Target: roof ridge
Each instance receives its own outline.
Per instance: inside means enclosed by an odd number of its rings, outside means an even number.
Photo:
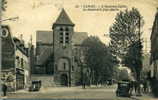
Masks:
[[[70,25],[74,25],[74,23],[73,23],[64,9],[65,8],[63,8],[59,15],[54,24],[61,24]]]

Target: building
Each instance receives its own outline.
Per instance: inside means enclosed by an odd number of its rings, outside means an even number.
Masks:
[[[67,14],[63,8],[59,16],[53,24],[52,29],[54,31],[37,31],[36,40],[36,63],[35,70],[34,74],[40,74],[46,75],[43,79],[41,75],[39,78],[32,77],[32,80],[42,80],[43,84],[47,84],[43,81],[49,80],[50,82],[51,84],[46,86],[51,86],[52,83],[53,84],[55,84],[55,86],[71,86],[76,85],[80,82],[81,74],[80,69],[81,71],[80,57],[77,55],[83,55],[83,50],[81,45],[82,43],[88,36],[86,32],[75,32],[74,29],[75,25],[71,20]],[[48,77],[49,74],[49,79]]]
[[[2,26],[2,68],[1,66],[2,70],[1,77],[2,81],[6,82],[4,83],[7,83],[8,86],[10,91],[15,89],[16,84],[15,75],[16,77],[15,72],[15,54],[14,50],[15,52],[15,47],[12,37],[10,33],[10,30],[8,26]]]
[[[14,37],[13,40],[15,44],[15,62],[16,78],[16,89],[21,89],[25,88],[29,81],[29,75],[30,71],[29,73],[30,70],[29,65],[28,52],[28,48],[25,47],[24,42],[23,40],[19,40],[18,38]]]
[[[2,80],[8,85],[8,89],[9,91],[13,91],[19,89],[23,89],[28,83],[30,79],[28,78],[30,77],[29,70],[29,65],[28,52],[28,48],[25,47],[24,42],[25,41],[19,40],[19,39],[15,37],[13,38],[11,34],[10,29],[8,26],[2,26]]]
[[[155,19],[153,24],[151,36],[150,38],[151,42],[151,54],[150,58],[151,70],[151,77],[153,77],[157,79],[158,79],[158,52],[157,54],[158,50],[158,8],[155,16]]]
[[[53,64],[53,32],[51,31],[37,31],[36,40],[37,40],[36,45],[36,52],[37,58],[36,71],[33,73],[38,74],[48,74],[52,75],[54,71],[53,70],[53,66],[52,68]]]

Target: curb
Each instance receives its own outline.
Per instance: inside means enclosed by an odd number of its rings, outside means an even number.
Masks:
[[[132,99],[137,100],[158,100],[158,98],[156,98],[149,96],[140,96],[142,97],[131,96]]]

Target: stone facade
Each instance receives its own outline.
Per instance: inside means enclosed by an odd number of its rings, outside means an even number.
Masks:
[[[81,80],[81,70],[80,66],[81,67],[79,63],[80,57],[78,56],[82,50],[80,46],[82,43],[88,36],[86,32],[75,32],[74,29],[75,24],[72,22],[67,14],[63,8],[62,10],[56,21],[53,23],[52,27],[52,31],[37,31],[36,47],[37,45],[36,52],[37,59],[36,68],[37,70],[33,73],[39,74],[43,74],[43,76],[48,75],[52,75],[54,82],[51,83],[56,84],[52,86],[73,86],[79,84]],[[40,80],[40,78],[37,79]],[[47,71],[49,70],[50,72]],[[49,73],[52,72],[51,74]]]
[[[28,54],[28,50],[29,49],[25,48],[24,43],[22,43],[22,41],[17,38],[13,38],[15,45],[15,61],[16,77],[16,89],[22,89],[26,87],[27,87],[28,83],[29,85],[30,76],[30,72],[29,61]]]
[[[36,59],[37,57],[36,62],[37,60],[36,65],[36,66],[35,70],[37,70],[32,73],[34,74],[47,74],[52,75],[54,72],[54,68],[52,67],[53,65],[53,32],[51,31],[37,31],[36,40]]]
[[[2,70],[2,78],[1,76],[2,81],[6,83],[8,87],[8,91],[14,91],[16,86],[16,82],[15,77],[16,77],[15,70],[15,46],[13,42],[12,36],[11,36],[9,27],[7,26],[2,26],[2,68],[1,66]]]
[[[151,35],[150,39],[151,41],[151,54],[150,58],[151,72],[154,74],[150,76],[152,77],[155,78],[158,80],[158,61],[157,63],[158,59],[158,52],[157,54],[158,50],[158,9],[155,16],[155,19],[153,23]]]
[[[53,25],[53,40],[54,62],[54,68],[55,72],[54,74],[54,78],[57,84],[59,84],[69,86],[73,83],[71,79],[73,77],[72,72],[72,65],[73,67],[72,58],[72,37],[74,33],[74,25],[69,18],[64,10],[63,10],[56,21]]]
[[[3,81],[7,84],[8,88],[9,91],[13,91],[18,89],[22,89],[26,87],[24,86],[27,85],[29,80],[29,65],[28,52],[28,48],[25,47],[23,42],[16,38],[13,38],[11,35],[10,29],[9,26],[2,26],[2,30],[3,34],[2,39],[2,77],[1,77]]]

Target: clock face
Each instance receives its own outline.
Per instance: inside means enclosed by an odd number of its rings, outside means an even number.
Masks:
[[[7,37],[9,32],[8,33],[8,29],[6,28],[2,28],[2,37]]]

